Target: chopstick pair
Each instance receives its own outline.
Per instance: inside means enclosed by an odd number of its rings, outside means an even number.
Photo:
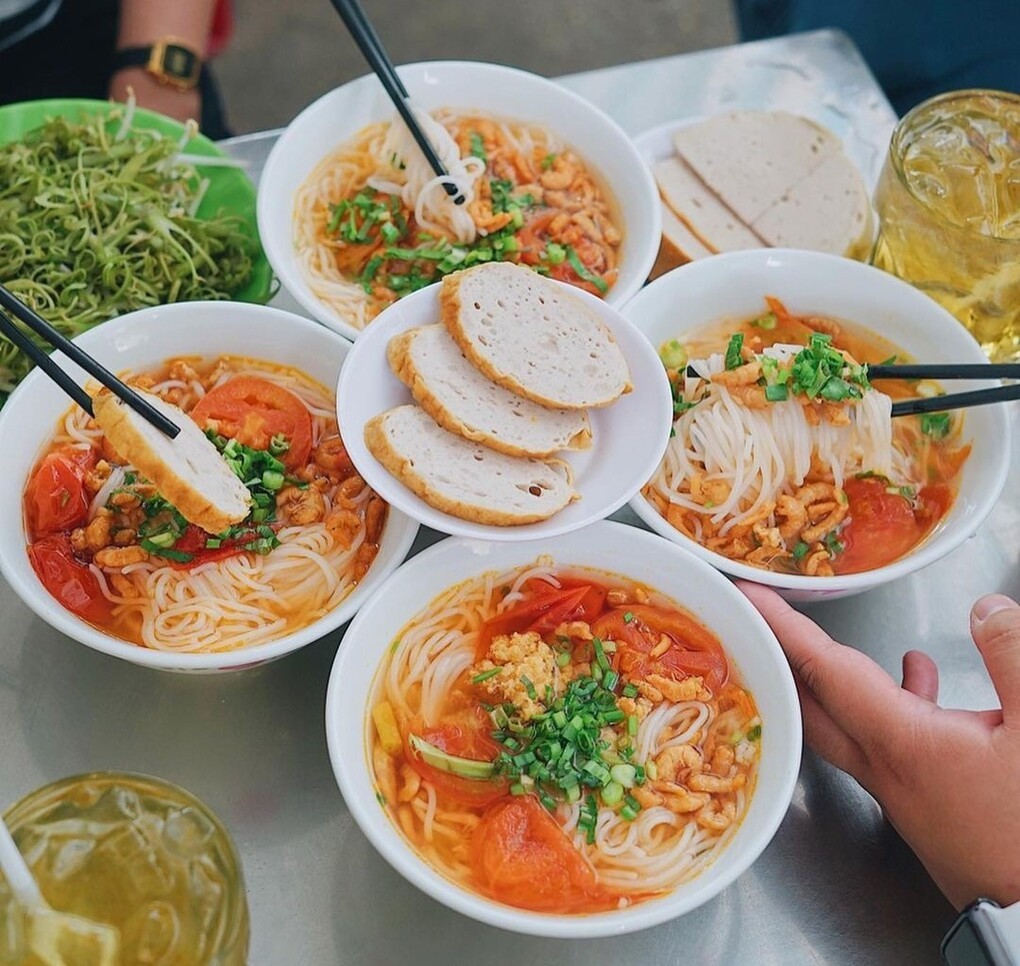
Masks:
[[[868,365],[868,376],[871,381],[883,379],[936,380],[975,379],[1009,379],[1020,380],[1020,363],[985,364],[981,363],[965,363],[961,364],[934,364]],[[953,410],[1016,400],[1020,398],[1020,383],[940,396],[920,397],[893,403],[891,415],[895,417]],[[698,373],[689,365],[685,371],[688,376],[697,377]]]
[[[389,97],[437,176],[443,178],[450,178],[449,173],[413,113],[408,103],[409,95],[384,47],[375,29],[358,0],[330,0],[370,66],[381,82]],[[444,182],[444,189],[457,205],[465,203],[465,197],[453,183]]]
[[[63,335],[4,286],[0,284],[0,332],[27,355],[76,403],[90,415],[94,415],[91,397],[57,363],[47,352],[36,344],[6,313],[14,316],[54,348],[59,350],[122,400],[156,428],[172,439],[179,434],[180,428],[78,346]]]

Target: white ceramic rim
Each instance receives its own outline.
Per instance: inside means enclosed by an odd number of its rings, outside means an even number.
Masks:
[[[363,478],[392,506],[426,526],[451,536],[506,542],[518,542],[542,539],[581,529],[611,515],[635,496],[660,463],[668,444],[670,424],[667,413],[659,434],[648,432],[649,447],[639,462],[633,461],[619,474],[628,480],[611,498],[594,505],[578,480],[574,486],[583,497],[544,520],[532,524],[500,526],[473,523],[432,507],[397,479],[369,452],[359,432],[345,438],[349,455]],[[421,302],[438,300],[438,286],[430,286],[409,295],[380,314],[372,324],[369,334],[355,342],[339,375],[336,397],[340,426],[362,423],[349,418],[349,401],[356,396],[359,379],[374,378],[380,372],[399,385],[386,360],[386,346],[390,337],[387,313],[410,312]],[[649,372],[662,371],[658,355],[639,329],[621,311],[595,296],[564,283],[556,283],[586,303],[612,333],[626,358],[635,384],[633,391],[611,405],[638,398],[637,393],[649,395],[648,404],[657,408],[656,395],[668,414],[669,398],[668,380],[663,379],[657,391],[647,382],[638,385],[636,358],[640,355],[640,367]],[[598,459],[600,428],[593,424],[595,435],[592,449],[584,455],[592,462]],[[589,410],[589,417],[597,424],[600,409]],[[645,417],[649,426],[655,419],[655,411]],[[433,321],[438,322],[438,304]],[[651,446],[657,434],[660,443]],[[407,402],[413,402],[408,391]]]
[[[729,886],[753,864],[770,843],[788,811],[798,779],[802,747],[802,729],[800,707],[792,674],[773,632],[751,603],[717,570],[675,545],[666,545],[653,534],[626,524],[603,520],[586,529],[612,547],[627,539],[643,546],[648,556],[671,557],[674,568],[694,569],[718,588],[756,631],[778,667],[784,668],[778,699],[791,714],[791,730],[782,759],[775,762],[781,792],[764,804],[755,834],[742,844],[742,852],[732,853],[732,841],[722,854],[738,856],[729,869],[698,894],[683,895],[684,888],[699,882],[697,877],[668,895],[623,910],[576,916],[536,913],[510,907],[469,892],[437,872],[408,845],[389,817],[381,811],[369,778],[367,791],[363,795],[358,792],[359,779],[368,773],[368,753],[364,743],[364,731],[368,721],[367,694],[354,701],[344,694],[345,664],[354,660],[357,644],[339,649],[330,675],[325,710],[327,744],[334,774],[350,813],[373,846],[393,868],[424,893],[456,911],[478,921],[510,931],[535,936],[558,938],[594,938],[623,935],[667,922],[705,904]],[[396,581],[411,581],[437,558],[458,555],[481,543],[460,538],[442,540],[409,560],[372,595],[352,622],[347,634],[356,643],[360,626],[376,608],[386,608],[389,589]],[[356,760],[342,754],[342,732],[352,726],[360,729],[362,754]],[[533,544],[500,545],[495,549],[526,557],[556,551],[537,541]],[[513,564],[488,561],[477,568],[476,573]],[[406,615],[396,623],[395,633],[411,615]],[[573,559],[564,565],[585,566]],[[415,604],[415,609],[427,605],[427,601]]]
[[[604,301],[615,306],[621,306],[644,286],[656,258],[661,236],[661,212],[658,202],[659,194],[650,170],[631,139],[615,120],[601,108],[556,81],[523,69],[485,62],[442,60],[416,62],[397,66],[398,76],[422,70],[469,67],[498,78],[505,83],[526,82],[569,102],[574,109],[590,116],[593,122],[604,127],[608,136],[616,139],[620,152],[629,153],[634,179],[643,182],[644,193],[652,200],[649,225],[644,239],[635,233],[635,251]],[[272,219],[269,213],[270,201],[263,187],[273,182],[294,137],[294,130],[327,99],[348,87],[373,81],[374,75],[366,74],[322,95],[302,110],[287,126],[274,145],[263,168],[259,186],[256,215],[263,249],[273,270],[290,295],[318,322],[352,342],[356,341],[364,331],[330,314],[312,293],[297,271],[293,272],[288,260],[294,246],[289,234],[285,240],[264,228]],[[598,169],[597,161],[585,157],[586,162]],[[301,284],[286,285],[292,275]]]
[[[332,633],[348,621],[373,591],[372,585],[386,580],[406,558],[419,529],[418,523],[391,506],[386,528],[396,534],[397,541],[394,562],[360,584],[337,607],[312,624],[270,642],[236,650],[210,653],[177,653],[149,649],[114,638],[73,615],[59,604],[32,573],[33,583],[23,580],[19,571],[12,567],[6,553],[0,553],[0,571],[20,599],[42,620],[66,636],[97,651],[143,666],[170,671],[240,670],[280,658]],[[240,305],[246,311],[271,319],[285,331],[292,331],[297,338],[304,332],[323,337],[322,327],[308,319],[280,309],[256,304],[214,301],[177,303],[138,310],[108,321],[72,340],[86,350],[97,337],[89,337],[101,328],[105,337],[116,336],[120,331],[144,324],[147,317],[156,309],[165,316],[184,315],[199,312],[213,316],[227,306],[234,312]],[[29,386],[48,377],[36,367],[17,387],[0,413],[0,441],[4,438],[6,424],[15,418],[15,407],[10,404]],[[343,367],[351,344],[329,332]],[[64,355],[58,351],[53,357],[59,364],[65,361]]]
[[[793,575],[766,571],[735,561],[708,549],[674,529],[639,490],[629,504],[643,522],[658,534],[690,551],[717,569],[736,578],[791,591],[812,591],[828,594],[863,591],[918,571],[949,554],[977,531],[991,513],[1005,486],[1011,459],[1011,439],[1006,406],[992,406],[999,444],[999,457],[993,478],[988,481],[975,501],[976,509],[969,526],[952,535],[938,529],[913,550],[886,566],[854,574],[829,577]],[[644,302],[650,302],[675,289],[679,298],[685,285],[697,284],[698,267],[724,259],[733,264],[733,272],[739,275],[741,263],[757,263],[763,260],[794,260],[810,270],[811,263],[836,265],[863,286],[877,282],[898,290],[901,296],[917,305],[918,311],[930,316],[936,314],[969,339],[972,349],[968,357],[959,361],[988,363],[987,357],[967,330],[946,310],[913,286],[868,264],[830,254],[788,249],[768,248],[721,254],[674,269],[649,284],[625,306],[624,311],[632,320],[639,318]]]

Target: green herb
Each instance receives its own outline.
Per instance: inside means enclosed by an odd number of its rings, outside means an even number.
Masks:
[[[842,553],[845,548],[844,544],[839,541],[837,532],[834,530],[828,533],[824,539],[823,543],[831,557],[835,557]]]
[[[128,124],[130,108],[120,106],[91,113],[80,123],[59,116],[0,147],[0,278],[11,291],[68,337],[75,337],[96,324],[140,308],[172,302],[232,298],[250,282],[258,246],[255,237],[239,217],[222,212],[197,217],[206,188],[201,159],[185,154],[179,139],[141,124],[136,128]],[[0,404],[32,367],[28,356],[0,335]],[[50,347],[30,332],[30,337],[49,352]]]
[[[540,163],[542,170],[549,170],[553,165],[557,157],[557,153],[549,153],[544,157]]]
[[[777,326],[778,319],[774,313],[770,312],[765,315],[753,321],[752,326],[769,331],[774,330]]]
[[[490,200],[492,209],[494,213],[503,213],[507,212],[511,201],[511,197],[513,186],[512,182],[506,179],[490,179]]]
[[[359,282],[364,290],[371,295],[374,284],[375,277],[384,260],[383,256],[374,255],[366,264],[359,278]]]
[[[561,264],[566,260],[567,254],[566,249],[562,246],[554,242],[548,242],[542,255],[543,259],[551,265],[557,265]]]
[[[898,358],[898,357],[895,353],[877,365],[883,366],[887,366],[895,364]]]
[[[760,740],[761,736],[762,728],[760,723],[759,723],[752,726],[748,731],[746,735],[747,739],[753,742]]]
[[[498,674],[503,670],[502,666],[498,666],[479,673],[471,678],[471,683],[476,685],[490,679]]]
[[[143,539],[140,544],[142,548],[151,554],[176,562],[183,563],[191,562],[194,558],[193,554],[175,550],[168,547],[161,546],[148,539]]]
[[[624,622],[628,624],[632,622],[634,618],[634,614],[630,611],[626,611],[623,616]]]
[[[794,547],[792,553],[793,558],[798,561],[804,558],[810,549],[808,544],[803,541],[799,541]]]
[[[638,688],[633,684],[627,683],[622,690],[623,696],[630,698],[636,698],[639,693]]]
[[[602,278],[588,269],[582,262],[575,249],[571,246],[566,246],[566,259],[575,272],[582,280],[594,285],[599,292],[603,294],[607,292],[609,287],[608,283]]]
[[[743,365],[742,350],[744,338],[743,333],[734,333],[730,339],[725,354],[725,369],[730,370],[735,369]]]
[[[841,402],[847,399],[858,399],[862,397],[862,392],[870,386],[867,374],[867,366],[850,365],[841,352],[832,348],[829,334],[814,332],[810,337],[808,345],[797,354],[791,368],[791,387],[795,393],[801,393],[812,399],[818,397],[831,402]]]
[[[284,455],[290,450],[290,441],[282,434],[276,434],[271,439],[269,443],[268,450],[272,456],[277,457]]]
[[[480,159],[484,162],[488,160],[482,137],[476,132],[472,131],[469,135],[470,154]]]
[[[533,701],[537,700],[537,692],[533,683],[528,676],[522,674],[520,678],[521,683],[524,685],[528,697]]]
[[[777,385],[765,385],[765,397],[767,401],[773,402],[786,401],[789,396],[787,386],[775,384]]]
[[[660,359],[667,370],[680,370],[687,364],[688,356],[686,349],[677,339],[673,339],[664,343],[660,348],[659,353]]]
[[[621,759],[612,756],[611,744],[602,737],[604,729],[625,720],[625,715],[617,707],[615,694],[590,676],[584,676],[570,681],[563,695],[551,701],[547,691],[544,711],[529,720],[523,720],[514,704],[504,704],[492,710],[493,737],[505,747],[494,763],[496,773],[527,783],[532,782],[540,799],[552,809],[563,796],[572,801],[580,800],[582,788],[590,790],[582,809],[582,818],[597,816],[594,792],[602,793],[612,780],[611,770]],[[618,683],[618,676],[611,669],[607,675],[611,683]],[[578,826],[585,831],[588,827],[582,820]],[[551,799],[551,804],[543,799],[543,794]],[[522,676],[526,688],[530,683]]]
[[[951,433],[952,417],[946,412],[939,413],[925,413],[920,416],[920,425],[922,433],[936,440],[943,439]]]

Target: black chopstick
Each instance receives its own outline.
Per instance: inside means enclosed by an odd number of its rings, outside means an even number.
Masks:
[[[868,374],[870,379],[924,379],[943,380],[966,379],[1020,379],[1020,364],[1014,363],[993,364],[989,363],[966,363],[962,364],[915,364],[893,365],[869,365]]]
[[[63,335],[0,283],[0,305],[55,348],[60,350],[156,428],[172,439],[179,434],[180,428],[98,362]],[[5,318],[4,333],[22,349],[77,403],[91,415],[92,407],[90,398],[57,364],[11,321]],[[46,358],[46,363],[40,362],[40,357]]]
[[[887,379],[898,379],[917,380],[921,379],[944,380],[969,379],[1020,379],[1020,363],[966,363],[962,364],[915,364],[893,365],[868,365],[868,375],[870,380]],[[693,366],[688,366],[685,373],[691,377],[698,377],[697,373]]]
[[[62,370],[47,352],[41,348],[4,313],[0,311],[0,334],[5,336],[38,366],[75,402],[91,416],[93,414],[92,401],[87,392]]]
[[[395,68],[380,39],[358,0],[330,0],[368,63],[381,82],[388,95],[432,168],[438,177],[449,178],[449,174],[428,138],[418,123],[408,103],[408,92],[396,72]],[[444,182],[444,188],[458,206],[466,200],[454,183]]]
[[[916,398],[893,403],[891,416],[895,417],[945,411],[1011,401],[1020,399],[1020,383],[1010,385],[939,396]]]

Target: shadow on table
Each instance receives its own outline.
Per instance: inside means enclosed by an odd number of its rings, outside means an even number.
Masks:
[[[335,816],[337,794],[328,760],[323,724],[326,685],[339,633],[267,666],[233,674],[208,675],[176,674],[139,667],[91,650],[45,630],[41,621],[34,621],[22,653],[15,716],[8,716],[4,729],[22,729],[24,744],[47,780],[89,770],[113,769],[151,773],[178,783],[200,796],[233,828],[255,829],[260,848],[288,842]],[[31,790],[13,789],[13,797]]]

